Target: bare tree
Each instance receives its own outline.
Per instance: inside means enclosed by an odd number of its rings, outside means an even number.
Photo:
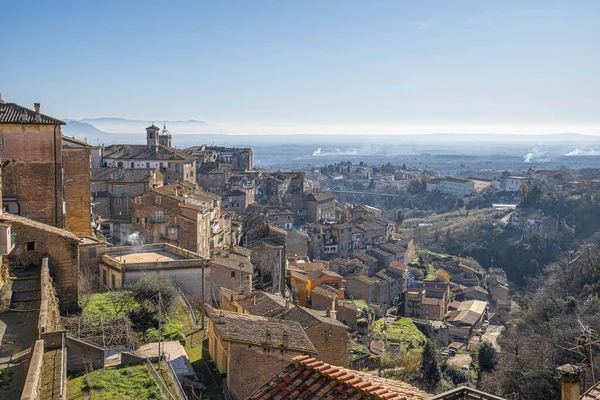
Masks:
[[[94,290],[97,277],[96,275],[92,273],[91,269],[86,266],[82,266],[78,273],[78,304],[83,312],[91,300],[92,295]]]

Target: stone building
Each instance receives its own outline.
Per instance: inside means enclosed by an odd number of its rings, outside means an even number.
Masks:
[[[156,188],[132,198],[132,230],[140,234],[145,243],[169,243],[196,253],[202,257],[209,257],[211,249],[226,248],[232,246],[231,227],[231,217],[227,214],[222,215],[220,207],[221,197],[212,193],[197,189],[195,184],[184,182]]]
[[[286,202],[286,206],[294,211],[295,221],[295,225],[302,225],[305,223],[312,223],[324,220],[334,221],[335,217],[335,195],[329,192],[314,190],[294,193]]]
[[[209,146],[203,145],[187,148],[184,150],[187,154],[194,157],[198,160],[199,164],[209,162],[218,162],[229,167],[230,169],[239,173],[245,171],[249,171],[253,169],[253,154],[251,148],[222,147],[220,146]]]
[[[79,237],[66,230],[49,225],[20,216],[2,212],[0,216],[0,222],[10,224],[12,231],[15,235],[15,247],[8,257],[9,261],[19,265],[36,267],[40,265],[45,257],[49,257],[50,272],[56,283],[58,296],[61,308],[69,310],[77,306],[78,296],[78,275],[80,263],[79,246],[81,241]]]
[[[227,166],[224,166],[217,162],[213,162],[209,163],[205,163],[198,167],[197,174],[197,184],[202,188],[211,192],[220,194],[225,193],[228,189],[229,180],[231,176],[231,168]]]
[[[209,353],[219,373],[224,376],[228,391],[237,399],[244,399],[272,378],[296,356],[305,354],[316,355],[317,351],[301,325],[296,320],[284,320],[213,309],[208,306],[209,326]]]
[[[0,97],[0,134],[3,145],[3,199],[4,207],[11,213],[20,215],[59,228],[65,228],[66,210],[64,191],[63,150],[61,128],[64,122],[40,113],[40,103],[34,103],[34,111],[14,103],[5,103]]]
[[[166,145],[171,143],[169,134],[161,134],[159,128],[153,125],[145,129],[147,132],[147,145],[129,145],[119,144],[106,146],[103,151],[102,160],[102,166],[107,167],[133,169],[158,169],[164,176],[165,184],[187,181],[192,183],[196,183],[196,159],[188,155],[182,151]]]
[[[90,183],[91,175],[90,171],[91,163],[91,146],[85,142],[64,136],[62,138],[62,151],[64,179],[64,196],[66,207],[66,211],[65,228],[79,236],[88,236],[92,234],[92,221],[91,198]]]
[[[377,299],[377,292],[378,292],[376,280],[365,275],[360,275],[356,276],[346,277],[346,297],[353,299],[361,299],[365,300],[369,304],[374,303]]]
[[[274,293],[285,294],[286,260],[286,242],[287,232],[274,226],[265,224],[249,231],[246,236],[245,247],[252,250],[251,260],[255,267],[257,275],[260,278],[259,287],[263,285],[270,285]]]
[[[164,177],[157,169],[132,169],[105,167],[92,169],[91,192],[93,199],[93,213],[100,226],[102,233],[107,237],[113,237],[119,242],[126,240],[126,236],[132,233],[131,223],[132,219],[132,206],[130,198],[149,191],[149,190],[163,186]]]
[[[350,328],[337,320],[330,310],[315,310],[302,307],[296,306],[277,317],[289,321],[297,321],[302,327],[316,349],[319,359],[336,365],[345,366],[348,364],[348,332]]]
[[[252,291],[253,283],[253,267],[248,256],[242,256],[233,252],[221,251],[214,254],[209,263],[211,269],[210,278],[212,281],[213,292],[212,293],[213,302],[221,297],[221,290],[224,288],[240,294],[248,293]]]

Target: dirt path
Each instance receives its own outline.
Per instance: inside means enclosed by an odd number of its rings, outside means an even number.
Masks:
[[[490,342],[499,352],[501,350],[497,342],[498,337],[499,337],[504,329],[504,327],[500,325],[490,325],[482,336],[482,341],[486,341]]]
[[[0,314],[0,367],[3,371],[0,387],[0,397],[4,400],[20,399],[29,364],[29,354],[36,337],[39,310],[40,284],[39,280],[40,268],[31,268],[24,270],[15,270],[12,285],[12,295],[9,309]]]

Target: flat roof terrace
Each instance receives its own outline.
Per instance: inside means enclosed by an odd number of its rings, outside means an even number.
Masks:
[[[169,244],[150,244],[141,246],[114,247],[109,249],[102,257],[102,262],[112,268],[119,270],[145,270],[175,268],[196,268],[201,267],[204,260],[200,258],[197,254]]]

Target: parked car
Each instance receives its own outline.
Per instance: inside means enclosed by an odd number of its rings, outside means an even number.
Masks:
[[[446,349],[448,350],[444,350],[447,351],[451,356],[455,356],[457,353],[455,349]]]
[[[469,371],[469,366],[467,365],[463,365],[461,368],[461,370],[465,371]]]

